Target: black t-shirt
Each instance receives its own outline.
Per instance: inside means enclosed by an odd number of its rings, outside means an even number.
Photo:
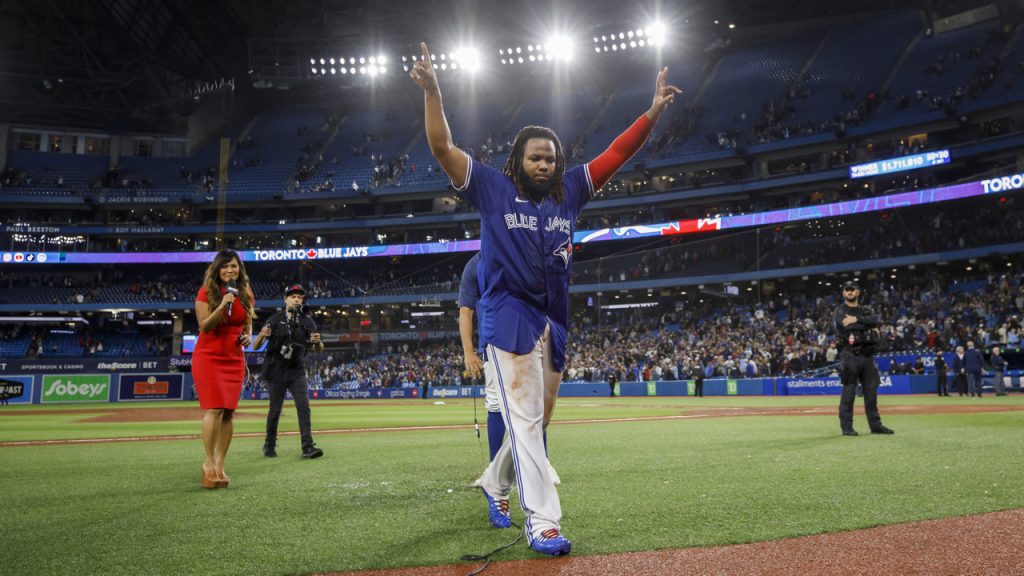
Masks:
[[[266,325],[271,327],[272,333],[268,340],[262,371],[263,378],[270,381],[278,380],[284,377],[288,371],[304,369],[303,361],[306,351],[309,347],[310,334],[317,332],[316,323],[308,316],[293,318],[290,323],[286,313],[282,311],[276,313],[268,319]],[[291,349],[291,358],[286,358],[283,353]]]

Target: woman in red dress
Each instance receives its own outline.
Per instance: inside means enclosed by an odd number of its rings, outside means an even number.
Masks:
[[[192,372],[201,407],[204,411],[202,435],[206,456],[203,466],[202,487],[208,489],[226,487],[230,481],[224,471],[224,462],[233,434],[233,414],[238,405],[246,368],[243,348],[250,343],[254,313],[254,298],[247,273],[237,253],[231,250],[221,250],[208,267],[195,302],[195,309],[200,331],[193,354]]]

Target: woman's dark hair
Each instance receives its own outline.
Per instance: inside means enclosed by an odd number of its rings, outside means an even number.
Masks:
[[[503,169],[504,174],[511,178],[516,187],[522,193],[527,188],[521,178],[525,175],[523,168],[523,161],[526,143],[532,138],[547,139],[554,143],[556,154],[556,163],[554,173],[551,178],[550,195],[557,204],[564,200],[564,194],[562,186],[562,178],[565,171],[565,161],[561,143],[554,131],[547,127],[535,126],[527,126],[519,130]]]
[[[220,289],[222,285],[219,274],[220,268],[228,264],[233,260],[239,263],[239,272],[237,287],[239,291],[238,298],[251,321],[255,316],[254,303],[251,293],[250,281],[242,260],[234,250],[225,249],[219,251],[206,270],[203,283],[206,289],[210,311],[216,309],[220,304],[222,298]]]

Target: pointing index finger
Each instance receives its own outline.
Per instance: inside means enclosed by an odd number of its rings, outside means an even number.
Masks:
[[[430,64],[430,54],[426,42],[421,42],[421,49],[423,61]]]

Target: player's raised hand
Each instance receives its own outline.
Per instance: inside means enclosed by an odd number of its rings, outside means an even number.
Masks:
[[[654,94],[652,106],[650,111],[652,119],[656,119],[666,109],[669,104],[673,102],[676,94],[682,93],[681,89],[673,85],[667,85],[665,81],[669,67],[665,66],[659,73],[657,77],[655,94]]]
[[[436,74],[433,68],[428,48],[426,42],[421,42],[421,47],[422,57],[419,61],[415,62],[410,72],[410,76],[416,83],[420,87],[426,92],[434,92],[438,91],[438,84]]]

